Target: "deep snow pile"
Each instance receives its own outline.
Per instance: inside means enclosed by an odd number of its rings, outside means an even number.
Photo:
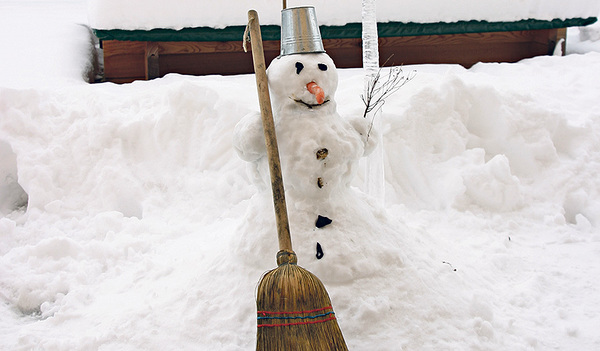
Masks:
[[[86,65],[81,56],[88,42],[84,35],[60,37],[65,50],[55,52],[47,35],[60,29],[52,26],[37,37],[22,36],[19,42],[2,33],[2,53],[22,49],[33,41],[46,48],[34,71],[7,54],[15,71],[0,80],[0,350],[216,350],[251,350],[256,333],[254,289],[262,273],[275,265],[276,239],[270,194],[258,191],[233,147],[233,128],[243,116],[258,109],[254,76],[194,77],[174,75],[148,82],[86,85],[80,77]],[[416,77],[385,102],[381,132],[385,148],[386,192],[385,209],[362,193],[362,163],[350,192],[330,203],[336,222],[316,230],[313,217],[289,204],[292,235],[300,264],[319,276],[330,292],[338,320],[351,350],[594,350],[600,348],[597,330],[600,323],[600,193],[600,117],[600,53],[562,57],[541,57],[514,64],[479,64],[468,70],[451,65],[403,67],[405,71],[417,70]],[[342,117],[361,115],[362,70],[338,70],[337,109]],[[1,2],[15,11],[1,14],[33,25],[44,12],[64,28],[79,33],[81,12],[48,12]],[[324,243],[325,257],[315,257],[314,240]],[[596,48],[591,31],[587,41],[576,43]],[[47,72],[36,86],[36,75]],[[311,140],[301,130],[296,137]]]
[[[258,0],[250,2],[243,0],[229,0],[226,7],[219,2],[201,2],[193,0],[175,0],[168,2],[160,0],[129,0],[125,2],[118,0],[90,0],[90,25],[97,29],[133,29],[171,28],[176,29],[206,26],[220,28],[233,25],[245,25],[247,21],[246,11],[251,7],[258,11],[263,25],[269,24],[280,25],[282,1]],[[453,1],[435,0],[404,0],[401,4],[393,0],[378,0],[377,5],[377,19],[381,22],[392,21],[426,23],[480,20],[495,22],[534,19],[544,20],[595,17],[600,10],[600,4],[594,0],[572,0],[568,2],[560,0],[521,0],[516,3],[502,0],[457,0]],[[311,5],[316,8],[320,25],[342,25],[353,22],[361,23],[361,0],[291,0],[287,2],[288,7]],[[229,9],[243,9],[236,14]]]

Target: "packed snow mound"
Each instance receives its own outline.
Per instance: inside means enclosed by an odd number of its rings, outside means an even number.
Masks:
[[[369,134],[368,120],[360,116],[355,116],[351,119],[338,115],[335,97],[338,81],[338,72],[330,57],[325,52],[282,56],[273,61],[268,68],[269,87],[287,202],[298,256],[307,259],[306,264],[328,281],[347,284],[355,280],[375,276],[389,265],[398,266],[401,259],[388,249],[394,241],[394,230],[372,228],[376,217],[385,218],[382,208],[377,215],[373,213],[370,202],[366,197],[350,187],[357,173],[360,159],[371,152],[378,140],[377,132]],[[269,174],[260,114],[252,113],[241,119],[234,129],[234,145],[240,157],[250,163],[250,170],[256,180],[260,193],[252,198],[251,210],[247,215],[248,222],[254,223],[265,212],[271,212],[265,205],[271,195]],[[238,249],[238,256],[249,258],[248,265],[267,266],[272,258],[257,260],[247,248],[263,252],[276,252],[272,231],[275,222],[271,219],[265,223],[261,222],[248,226],[257,230],[248,230]],[[320,101],[315,91],[308,89],[311,85],[317,87],[322,95]]]
[[[264,270],[274,266],[277,242],[271,200],[267,192],[257,192],[245,172],[246,164],[233,152],[233,130],[240,117],[257,108],[253,77],[184,77],[173,75],[154,81],[122,85],[75,86],[67,91],[2,90],[4,111],[1,136],[18,157],[19,181],[31,196],[27,213],[15,212],[0,222],[5,240],[1,242],[3,315],[20,320],[29,337],[4,341],[8,347],[34,345],[63,350],[119,346],[149,349],[198,345],[239,349],[252,347],[255,332],[253,287]],[[572,173],[579,162],[597,159],[596,124],[580,126],[567,120],[570,115],[538,100],[545,94],[533,95],[465,75],[466,70],[444,76],[420,68],[417,77],[386,102],[383,118],[389,196],[386,210],[354,187],[331,204],[336,221],[323,229],[314,228],[314,218],[292,201],[289,205],[292,236],[300,262],[326,284],[341,326],[351,347],[364,350],[375,343],[385,349],[467,345],[483,348],[544,344],[552,335],[526,332],[539,313],[537,299],[563,282],[545,280],[543,271],[529,277],[531,247],[523,246],[529,230],[546,231],[545,223],[569,232],[569,241],[589,245],[584,236],[599,224],[596,176],[588,172]],[[342,70],[336,99],[346,115],[362,111],[356,83],[363,81],[361,70]],[[515,68],[542,73],[566,67],[543,67],[556,57]],[[572,334],[588,335],[587,321],[569,325]],[[86,332],[64,339],[75,323]],[[478,67],[493,74],[512,65]],[[585,182],[589,193],[570,193]],[[581,72],[573,76],[583,83],[592,79]],[[316,242],[322,245],[324,257],[316,258]],[[514,143],[527,152],[510,153]],[[522,167],[522,156],[534,165]],[[507,296],[495,299],[498,288]],[[563,308],[565,319],[575,314]],[[587,57],[587,66],[600,62]]]
[[[245,25],[247,21],[247,12],[250,8],[257,10],[262,25],[279,25],[281,21],[280,12],[282,3],[264,0],[257,0],[250,3],[243,0],[231,0],[226,7],[218,2],[200,2],[193,0],[130,0],[126,2],[115,0],[89,0],[89,22],[92,28],[105,29],[149,30],[155,28],[164,28],[181,29],[187,27],[210,27],[221,28],[234,25]],[[560,0],[522,0],[517,3],[498,0],[479,1],[475,0],[462,0],[449,2],[441,0],[416,0],[404,1],[399,5],[397,1],[389,0],[378,0],[377,5],[377,21],[382,22],[392,21],[426,23],[478,20],[494,22],[533,19],[545,20],[595,17],[600,11],[600,4],[594,0],[574,0],[567,3]],[[288,7],[313,5],[320,25],[342,25],[354,22],[361,23],[361,0],[309,0],[300,2],[288,1]]]
[[[27,207],[8,205],[0,218],[0,350],[252,350],[256,335],[255,287],[262,273],[275,266],[277,247],[272,201],[267,191],[259,191],[245,171],[248,163],[238,158],[233,148],[234,127],[242,117],[258,110],[254,75],[197,77],[173,75],[151,81],[128,84],[85,84],[80,73],[87,36],[54,34],[86,31],[76,24],[81,13],[71,7],[84,1],[67,0],[58,2],[10,1],[0,3],[5,68],[0,78],[0,169],[3,173],[0,183],[14,199],[28,194]],[[589,52],[561,57],[539,57],[514,64],[478,64],[469,69],[451,65],[404,66],[417,76],[386,101],[380,119],[385,152],[386,198],[384,206],[363,193],[363,163],[347,192],[330,204],[336,221],[321,229],[314,227],[313,217],[294,201],[289,203],[292,239],[300,263],[323,280],[350,350],[599,350],[600,296],[598,253],[600,249],[600,106],[598,86],[600,79],[600,53]],[[362,117],[363,70],[338,70],[337,107],[340,116]],[[40,32],[38,25],[48,19],[49,29]],[[316,243],[322,244],[323,257],[317,258]],[[71,25],[52,26],[56,17]]]
[[[556,133],[561,126],[559,115],[532,105],[528,96],[507,95],[488,85],[468,86],[460,79],[449,79],[437,89],[425,89],[411,97],[402,120],[390,121],[390,130],[385,140],[388,157],[406,158],[403,163],[390,163],[394,169],[390,177],[396,177],[397,184],[402,190],[404,201],[430,203],[437,207],[453,206],[464,209],[476,206],[492,211],[509,211],[518,209],[523,200],[517,176],[527,178],[559,159],[555,145]],[[437,180],[433,184],[425,183],[433,174]],[[448,172],[448,166],[455,171]]]
[[[597,317],[584,317],[588,302],[600,302],[589,290],[592,283],[582,271],[564,272],[564,262],[577,262],[579,256],[593,257],[600,223],[599,183],[594,166],[600,162],[595,113],[599,107],[594,90],[575,88],[567,101],[558,101],[547,96],[564,96],[564,86],[575,80],[583,87],[595,86],[600,65],[600,54],[537,58],[517,64],[484,64],[469,70],[447,65],[442,75],[433,66],[418,66],[416,77],[386,101],[381,119],[385,151],[387,201],[384,208],[361,191],[361,177],[354,179],[350,188],[331,202],[332,225],[315,229],[314,215],[298,202],[288,203],[293,243],[301,265],[317,275],[326,285],[342,329],[351,348],[409,349],[464,348],[543,348],[551,344],[593,346]],[[2,89],[0,97],[0,136],[15,157],[19,183],[29,196],[27,211],[17,210],[0,219],[1,240],[0,293],[7,334],[2,339],[6,348],[29,347],[63,350],[109,347],[152,350],[191,347],[245,349],[252,347],[255,333],[254,287],[263,271],[274,267],[278,241],[270,193],[258,191],[246,172],[247,163],[235,155],[233,132],[241,117],[258,110],[254,77],[187,77],[171,75],[161,79],[118,86],[112,84],[63,86],[59,91]],[[364,79],[362,70],[341,70],[336,97],[341,116],[361,116],[364,107],[359,97]],[[322,245],[323,257],[317,258],[316,243]],[[81,332],[64,339],[75,327]]]
[[[338,74],[334,63],[326,53],[310,53],[281,56],[272,62],[267,71],[274,120],[286,192],[292,202],[307,209],[312,208],[316,221],[318,214],[329,218],[329,203],[331,199],[346,191],[356,175],[360,159],[370,154],[379,140],[376,132],[369,133],[369,121],[361,116],[341,116],[337,111],[335,96],[338,83]],[[269,171],[260,113],[251,113],[240,120],[234,131],[234,147],[242,159],[251,162],[251,169],[256,175],[259,189],[270,189]]]

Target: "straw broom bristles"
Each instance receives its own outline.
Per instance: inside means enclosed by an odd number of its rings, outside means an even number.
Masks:
[[[322,282],[313,274],[297,265],[295,255],[291,252],[285,252],[289,258],[284,258],[279,267],[270,271],[264,275],[258,286],[257,301],[258,328],[257,337],[257,350],[261,351],[266,350],[296,350],[300,351],[321,350],[347,350],[343,336],[335,317],[329,296]]]

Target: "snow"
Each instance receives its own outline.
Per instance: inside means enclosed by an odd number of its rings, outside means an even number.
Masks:
[[[356,175],[360,159],[372,152],[378,141],[377,133],[369,133],[369,121],[360,115],[349,118],[342,118],[337,112],[336,90],[338,85],[338,74],[334,63],[327,53],[304,53],[281,56],[272,61],[267,71],[271,100],[279,150],[282,155],[281,166],[284,178],[287,199],[296,212],[302,212],[313,219],[308,222],[313,225],[319,216],[330,218],[335,214],[335,204],[342,198],[348,198],[352,181]],[[270,178],[260,113],[256,112],[246,115],[234,128],[234,148],[241,158],[250,162],[250,168],[259,189],[270,189]],[[323,94],[321,101],[307,89],[308,85],[316,85]],[[308,251],[307,255],[313,254],[314,249]]]
[[[201,2],[193,0],[174,0],[169,2],[161,0],[90,0],[90,24],[92,28],[105,29],[147,30],[154,28],[168,28],[177,29],[206,26],[219,28],[235,25],[245,25],[247,21],[247,11],[252,8],[258,11],[263,25],[269,24],[280,25],[281,19],[282,1],[258,0],[250,2],[243,0],[229,0],[226,7],[219,2]],[[595,17],[600,10],[600,3],[596,0],[572,0],[568,2],[560,0],[520,0],[516,1],[492,0],[481,1],[475,0],[404,0],[400,5],[395,0],[378,0],[377,5],[377,18],[379,22],[393,21],[426,23],[437,22],[450,22],[474,20],[484,20],[494,22],[534,19],[544,20]],[[304,0],[304,1],[287,1],[287,7],[311,5],[315,7],[320,24],[325,25],[342,25],[354,22],[361,23],[361,0]],[[229,10],[239,8],[238,14]]]
[[[277,242],[270,194],[257,188],[233,146],[233,130],[242,117],[259,109],[253,75],[196,77],[177,75],[125,85],[84,83],[91,49],[84,1],[0,1],[0,199],[0,350],[248,350],[255,344],[255,289],[262,272],[274,267]],[[567,56],[536,57],[513,64],[478,64],[467,70],[457,65],[419,65],[402,67],[407,73],[416,70],[416,77],[387,100],[381,118],[385,150],[386,200],[384,208],[363,192],[360,170],[348,191],[331,201],[332,225],[316,230],[313,217],[289,203],[292,236],[300,264],[318,276],[326,286],[348,345],[353,350],[592,350],[600,349],[600,229],[600,142],[600,101],[600,26],[583,29],[568,29]],[[336,99],[339,116],[350,117],[362,114],[363,70],[340,68]],[[324,258],[315,258],[315,242],[323,245]],[[311,139],[299,130],[297,138]]]

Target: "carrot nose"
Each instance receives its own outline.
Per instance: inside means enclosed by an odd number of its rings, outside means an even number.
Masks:
[[[325,99],[325,94],[323,89],[318,85],[314,82],[310,82],[306,86],[309,92],[315,96],[318,104],[323,104],[323,103]]]

